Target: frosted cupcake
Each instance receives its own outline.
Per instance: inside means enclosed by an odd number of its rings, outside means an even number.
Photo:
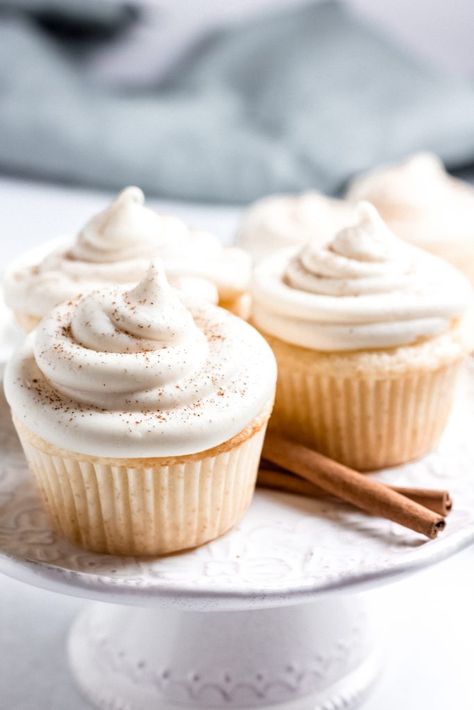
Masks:
[[[358,205],[358,223],[342,230],[325,245],[313,241],[298,252],[285,250],[262,262],[256,269],[253,288],[254,324],[265,334],[275,353],[279,371],[273,426],[295,439],[355,468],[366,470],[398,464],[423,455],[435,445],[443,430],[451,407],[457,374],[468,347],[462,318],[472,298],[470,285],[463,275],[446,262],[403,242],[392,234],[370,203]]]
[[[53,307],[66,300],[109,284],[133,285],[144,275],[151,257],[158,256],[163,260],[169,280],[190,297],[215,302],[244,315],[248,305],[247,287],[250,274],[250,260],[242,250],[223,248],[214,236],[204,231],[190,229],[176,217],[158,214],[144,205],[144,196],[140,188],[130,187],[123,190],[107,209],[92,218],[72,241],[61,241],[44,257],[44,248],[33,250],[18,260],[7,270],[4,286],[6,304],[15,312],[17,320],[26,331],[31,330]]]
[[[442,163],[433,153],[419,153],[398,164],[382,167],[355,179],[348,190],[347,199],[356,202],[363,200],[371,202],[392,230],[401,238],[446,259],[466,274],[474,284],[474,189],[464,182],[451,176],[446,172]]]
[[[328,197],[316,192],[308,192],[300,195],[276,195],[267,197],[254,203],[245,213],[236,237],[237,244],[251,254],[254,260],[258,261],[282,248],[302,245],[311,239],[319,239],[323,242],[329,238],[339,229],[349,222],[353,214],[353,207],[342,200]]]
[[[94,551],[121,554],[163,554],[200,545],[224,533],[242,517],[252,497],[263,439],[274,396],[276,373],[274,357],[265,340],[247,323],[224,310],[203,302],[188,308],[157,266],[153,264],[142,282],[132,290],[107,287],[56,307],[39,325],[9,362],[5,375],[5,392],[28,463],[37,481],[55,528],[74,542]]]

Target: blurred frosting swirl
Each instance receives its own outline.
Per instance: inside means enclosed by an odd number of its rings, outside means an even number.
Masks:
[[[136,457],[185,455],[202,451],[229,440],[254,419],[272,401],[276,375],[273,356],[268,346],[255,329],[227,312],[203,302],[188,309],[175,289],[168,284],[162,265],[153,262],[143,280],[132,290],[108,287],[60,305],[45,318],[8,365],[4,381],[7,398],[14,412],[32,431],[59,447],[90,455]]]
[[[74,243],[66,253],[66,257],[73,261],[75,260],[100,264],[128,260],[141,257],[149,258],[153,252],[157,238],[162,230],[162,224],[160,218],[155,212],[144,205],[145,200],[143,192],[137,187],[132,186],[123,190],[111,204],[108,208],[91,218],[78,234]]]
[[[472,243],[474,235],[474,190],[471,186],[447,173],[441,160],[434,153],[422,152],[413,155],[398,164],[383,166],[360,176],[352,181],[346,196],[350,202],[355,203],[362,200],[371,202],[378,210],[383,218],[397,235],[410,242],[424,247],[436,254],[442,255],[450,261],[452,250],[456,250],[457,243],[465,239]],[[456,255],[454,262],[462,270],[462,259]]]
[[[125,399],[135,409],[150,406],[149,390],[166,385],[190,374],[204,363],[208,353],[207,342],[176,292],[167,282],[162,268],[152,265],[144,279],[132,291],[120,291],[110,288],[86,295],[75,305],[68,330],[59,320],[49,319],[39,331],[35,343],[34,351],[37,364],[57,390],[77,401],[108,409],[125,406]]]
[[[284,251],[265,261],[256,269],[253,287],[255,323],[265,332],[297,345],[323,351],[347,351],[405,345],[446,332],[463,314],[471,300],[471,289],[467,280],[449,264],[401,241],[389,230],[372,205],[361,202],[357,208],[357,222],[339,231],[332,240],[322,244],[317,241],[311,242],[296,253]]]
[[[192,299],[215,302],[240,295],[246,290],[250,275],[250,262],[248,256],[239,249],[224,249],[218,239],[202,230],[193,230],[176,217],[158,214],[145,206],[143,193],[138,187],[128,187],[119,194],[109,207],[92,218],[83,228],[72,243],[62,241],[45,255],[43,250],[35,250],[21,258],[8,269],[4,281],[5,298],[8,305],[15,310],[34,316],[42,317],[59,303],[109,284],[133,285],[143,276],[151,257],[162,258],[170,281]]]
[[[326,240],[352,218],[353,206],[340,199],[332,198],[315,191],[311,191],[297,195],[283,194],[266,197],[254,203],[245,213],[238,230],[236,240],[238,245],[250,253],[254,260],[258,261],[282,248],[302,245],[311,239]]]
[[[447,174],[441,161],[434,153],[420,152],[411,156],[399,164],[381,167],[359,177],[353,181],[347,194],[347,198],[354,202],[369,201],[375,205],[383,212],[381,205],[391,205],[393,209],[415,209],[423,206],[435,204],[434,200],[448,188],[450,178]]]

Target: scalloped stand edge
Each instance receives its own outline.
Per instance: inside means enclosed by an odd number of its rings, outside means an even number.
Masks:
[[[83,693],[95,706],[104,710],[159,710],[230,708],[237,710],[254,708],[280,710],[347,710],[359,704],[369,691],[377,675],[378,663],[373,648],[371,626],[359,595],[350,594],[300,605],[254,611],[206,612],[143,609],[107,604],[92,604],[75,622],[69,640],[69,656],[73,673]]]

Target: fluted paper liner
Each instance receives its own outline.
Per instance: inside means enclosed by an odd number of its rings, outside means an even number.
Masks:
[[[461,357],[435,368],[414,367],[398,374],[369,373],[331,372],[327,374],[302,362],[300,367],[295,366],[294,358],[287,362],[283,353],[279,353],[273,338],[271,342],[277,358],[279,372],[276,398],[271,427],[297,441],[357,470],[371,470],[400,464],[424,455],[436,445],[445,427],[452,405]]]
[[[234,438],[221,445],[201,454],[170,458],[140,459],[101,459],[61,450],[38,437],[19,422],[15,423],[29,466],[35,477],[54,528],[73,542],[96,552],[130,555],[160,555],[198,546],[222,535],[240,520],[251,502],[270,408]]]

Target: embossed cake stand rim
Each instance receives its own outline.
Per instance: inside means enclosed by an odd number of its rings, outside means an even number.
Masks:
[[[411,485],[414,480],[421,486],[450,489],[455,503],[446,528],[437,539],[426,542],[400,527],[330,502],[313,501],[295,496],[258,489],[251,506],[241,523],[231,532],[207,545],[184,554],[160,559],[108,557],[94,554],[70,545],[52,531],[33,488],[6,408],[2,432],[5,438],[0,481],[0,508],[0,572],[26,583],[61,593],[106,602],[158,609],[168,607],[198,611],[240,610],[290,606],[342,592],[355,592],[405,576],[442,561],[474,542],[474,489],[472,483],[472,467],[474,460],[474,441],[471,434],[474,417],[474,361],[470,361],[464,384],[465,396],[459,400],[439,448],[424,458],[399,467],[393,474],[401,485]]]
[[[313,585],[289,586],[285,588],[264,588],[229,589],[195,588],[175,582],[158,585],[150,582],[114,578],[106,575],[93,574],[17,557],[6,553],[0,553],[0,572],[19,581],[50,591],[97,601],[145,607],[187,609],[197,611],[217,611],[273,608],[312,601],[341,592],[358,592],[397,580],[443,561],[474,543],[474,523],[470,523],[434,545],[428,543],[411,556],[397,562],[385,569],[367,570],[340,578],[336,577]],[[422,555],[419,550],[426,550]]]

